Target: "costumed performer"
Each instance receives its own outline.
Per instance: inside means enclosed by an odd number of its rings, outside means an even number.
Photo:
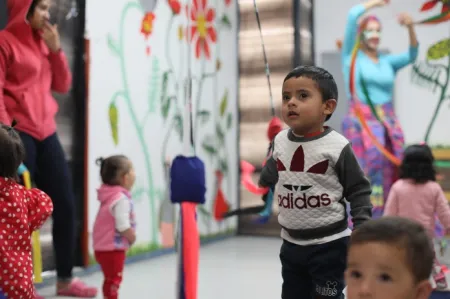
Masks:
[[[361,16],[370,9],[387,5],[390,0],[374,0],[352,7],[348,15],[341,56],[345,81],[349,87],[351,72],[352,53],[355,47],[359,47],[357,51],[354,77],[356,88],[356,98],[350,95],[351,100],[349,112],[343,122],[343,133],[352,142],[353,148],[360,164],[371,182],[373,190],[371,200],[374,207],[374,219],[382,215],[385,202],[391,186],[396,179],[397,166],[387,159],[371,140],[367,131],[364,130],[356,113],[356,104],[362,109],[362,114],[372,132],[383,146],[396,157],[400,159],[403,153],[404,139],[403,132],[395,114],[392,101],[394,92],[394,84],[396,73],[401,69],[415,61],[418,53],[418,43],[415,32],[412,18],[406,14],[401,14],[398,19],[399,23],[407,29],[410,42],[409,48],[406,52],[398,54],[380,54],[379,47],[382,27],[379,19],[372,15],[367,16],[359,22]]]

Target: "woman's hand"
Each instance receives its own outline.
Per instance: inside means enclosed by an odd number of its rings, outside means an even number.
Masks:
[[[412,18],[409,14],[405,13],[403,13],[398,16],[398,21],[400,25],[404,26],[409,27],[413,26],[413,22],[414,23]]]
[[[56,52],[60,50],[61,46],[59,33],[58,31],[57,24],[53,25],[52,25],[48,22],[47,22],[44,27],[41,36],[44,41],[48,47],[52,52]]]
[[[379,6],[381,7],[389,4],[390,2],[390,0],[379,0],[378,3],[379,1],[378,6]]]
[[[367,11],[368,10],[377,7],[381,7],[386,5],[390,3],[390,0],[373,0],[366,2],[364,5]]]

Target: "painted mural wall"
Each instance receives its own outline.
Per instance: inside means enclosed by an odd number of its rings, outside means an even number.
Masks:
[[[381,49],[387,49],[392,53],[398,53],[406,50],[408,46],[408,35],[406,29],[397,23],[397,15],[403,12],[411,14],[414,19],[418,21],[434,18],[434,23],[430,19],[429,24],[415,26],[420,44],[420,50],[418,58],[415,64],[400,71],[397,77],[395,88],[395,105],[397,114],[404,131],[407,144],[426,141],[435,148],[450,147],[450,132],[448,128],[450,113],[450,2],[445,0],[411,0],[405,1],[397,0],[391,2],[389,6],[370,11],[381,19],[383,27],[381,39]],[[322,53],[327,52],[337,51],[336,41],[343,37],[347,14],[351,7],[364,1],[358,0],[342,0],[338,1],[320,0],[314,0],[314,22],[315,52],[316,62],[320,67]],[[330,11],[334,13],[330,19]],[[337,76],[342,74],[333,74]]]
[[[205,162],[207,174],[207,203],[198,209],[198,223],[202,238],[235,233],[238,219],[221,220],[218,216],[226,210],[237,206],[238,194],[238,126],[237,84],[238,80],[237,41],[238,24],[236,2],[229,0],[87,0],[86,37],[90,49],[88,54],[89,68],[89,131],[88,142],[89,235],[91,235],[94,219],[99,205],[96,198],[96,188],[100,187],[99,168],[95,163],[97,157],[123,153],[133,161],[137,176],[136,183],[132,191],[136,213],[138,242],[130,251],[130,255],[156,250],[174,245],[174,225],[177,217],[176,208],[169,202],[167,169],[170,161],[182,151],[183,124],[186,83],[190,72],[193,80],[193,111],[194,141],[197,155]]]

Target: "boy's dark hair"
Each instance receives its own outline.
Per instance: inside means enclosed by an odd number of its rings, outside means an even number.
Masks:
[[[100,166],[100,172],[101,178],[103,183],[109,185],[116,185],[120,184],[120,176],[124,175],[130,171],[130,168],[127,157],[123,155],[114,155],[104,159],[101,157],[96,160],[96,164]]]
[[[289,79],[303,77],[308,78],[316,82],[318,88],[322,96],[323,103],[330,99],[334,99],[338,102],[338,88],[336,83],[332,75],[326,70],[322,68],[314,66],[298,66],[288,73],[283,82],[283,83]],[[327,116],[326,121],[329,120],[332,114]]]
[[[17,174],[18,168],[25,158],[25,149],[20,137],[13,127],[2,124],[0,124],[0,177],[15,179],[17,178]]]
[[[436,181],[436,172],[434,166],[434,157],[430,147],[425,144],[410,145],[405,151],[403,160],[400,166],[400,170],[399,177],[403,179],[411,179],[418,183],[425,183],[429,181]]]
[[[397,246],[405,251],[407,268],[408,266],[416,282],[426,280],[430,277],[435,256],[433,244],[424,227],[418,223],[408,219],[399,217],[389,216],[366,222],[357,228],[352,234],[350,241],[349,247],[357,245],[361,245],[366,243],[377,242]]]

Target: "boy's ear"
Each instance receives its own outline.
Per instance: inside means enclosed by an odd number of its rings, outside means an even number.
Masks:
[[[425,299],[430,298],[432,292],[432,288],[431,284],[429,280],[423,280],[416,285],[416,293],[414,299]]]
[[[324,107],[324,114],[328,116],[329,115],[333,114],[337,106],[337,100],[335,99],[328,99],[327,101],[323,103]]]

